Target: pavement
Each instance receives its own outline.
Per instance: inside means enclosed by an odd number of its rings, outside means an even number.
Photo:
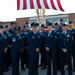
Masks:
[[[39,75],[46,75],[47,71],[47,69],[43,70],[40,70],[40,67],[39,69]],[[23,75],[28,75],[28,69],[27,69],[24,71],[21,70],[21,67],[20,70],[20,74]],[[5,75],[12,75],[12,70],[11,70],[6,73],[3,74]],[[66,69],[65,71],[65,75],[68,75],[68,71]],[[56,75],[61,75],[59,71],[58,70],[58,74]],[[75,75],[75,72],[73,72],[73,75]]]

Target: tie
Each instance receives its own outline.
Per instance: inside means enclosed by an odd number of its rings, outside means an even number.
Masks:
[[[50,36],[51,32],[49,32],[48,37]]]

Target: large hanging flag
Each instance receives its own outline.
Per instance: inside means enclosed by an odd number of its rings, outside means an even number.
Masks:
[[[64,11],[63,6],[62,8],[61,1],[59,0],[17,0],[17,10],[21,10],[30,9],[50,9],[57,10]]]

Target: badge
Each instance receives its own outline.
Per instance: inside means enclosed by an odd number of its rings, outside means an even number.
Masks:
[[[69,41],[68,37],[67,39],[67,43]]]
[[[37,37],[40,38],[40,36]]]
[[[68,33],[66,37],[70,37],[70,35]]]
[[[14,42],[17,40],[14,38],[11,40]]]
[[[33,36],[32,38],[34,38]]]
[[[6,39],[7,39],[6,35],[5,38]]]
[[[50,36],[53,37],[53,35]]]

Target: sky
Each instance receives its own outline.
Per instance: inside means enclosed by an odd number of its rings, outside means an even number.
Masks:
[[[29,17],[36,16],[37,15],[35,9],[31,10],[30,9],[26,10],[23,10],[17,11],[17,0],[0,0],[0,21],[6,21],[4,22],[10,21],[14,21],[17,19],[15,18]],[[46,10],[46,11],[45,15],[49,15],[60,14],[73,13],[75,13],[75,0],[60,0],[63,8],[64,8],[65,12],[58,11],[50,9]]]

